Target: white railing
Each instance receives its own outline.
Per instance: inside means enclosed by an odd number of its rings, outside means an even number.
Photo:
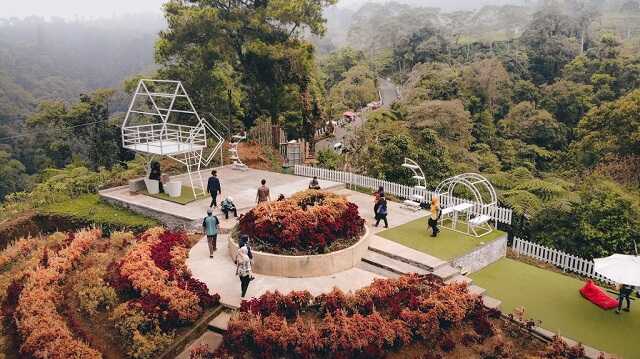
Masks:
[[[605,283],[613,283],[610,280],[594,272],[594,262],[551,248],[517,238],[513,238],[512,249],[516,254],[528,256],[536,260],[552,264],[563,270],[575,273],[585,277],[592,278]]]
[[[194,147],[199,148],[206,146],[206,133],[204,127],[200,126],[197,127],[172,124],[145,124],[147,125],[131,126],[122,128],[122,136],[123,146],[127,148],[134,147],[139,150],[141,149],[140,145],[144,145],[148,152],[163,152],[164,146],[170,144],[178,148],[172,148],[172,152],[192,151]]]
[[[311,177],[315,176],[321,179],[348,184],[375,190],[382,186],[386,192],[402,198],[408,199],[418,196],[427,199],[431,198],[434,192],[421,188],[417,188],[383,180],[342,171],[338,171],[315,167],[300,165],[296,165],[294,169],[294,174],[300,176]],[[482,205],[470,200],[448,196],[440,195],[441,205],[445,208],[457,205],[463,203],[468,203],[474,205],[470,212],[475,215],[485,215],[489,216],[498,222],[506,224],[511,224],[513,210],[495,205]]]

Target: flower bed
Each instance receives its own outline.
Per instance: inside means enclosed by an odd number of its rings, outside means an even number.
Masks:
[[[239,222],[239,232],[250,236],[254,241],[254,249],[270,253],[300,255],[324,253],[345,248],[355,243],[364,230],[364,220],[359,216],[357,206],[341,196],[332,193],[315,190],[309,190],[294,194],[291,198],[281,201],[263,203],[240,217]]]
[[[117,265],[115,278],[110,278],[112,285],[121,292],[134,291],[134,298],[129,304],[151,314],[163,314],[163,320],[191,322],[198,318],[202,313],[203,309],[213,307],[219,303],[219,296],[209,294],[205,284],[193,278],[186,265],[186,261],[188,250],[188,239],[185,233],[167,231],[159,227],[146,231],[134,246]]]
[[[28,278],[19,295],[15,316],[16,327],[22,339],[21,353],[37,358],[68,358],[72,357],[91,358],[101,358],[100,353],[74,337],[65,320],[58,312],[57,307],[61,302],[60,283],[85,251],[89,248],[93,241],[99,238],[102,233],[98,230],[78,232],[75,236],[70,237],[70,243],[56,254],[47,256],[46,263],[29,273]]]
[[[336,289],[329,293],[313,297],[307,292],[293,292],[289,294],[269,293],[241,304],[240,313],[231,319],[222,347],[214,354],[203,348],[198,348],[192,352],[192,358],[235,357],[278,358],[359,358],[406,357],[440,358],[447,357],[538,357],[557,357],[572,350],[555,341],[547,350],[543,343],[529,335],[519,340],[502,335],[501,312],[484,308],[481,298],[469,293],[465,284],[446,284],[432,276],[421,276],[413,274],[394,279],[375,280],[370,286],[348,294]],[[552,352],[555,356],[543,356]]]

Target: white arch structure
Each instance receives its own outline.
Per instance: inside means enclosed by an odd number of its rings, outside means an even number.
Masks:
[[[493,186],[486,178],[479,174],[473,173],[465,173],[453,177],[447,178],[438,185],[435,192],[440,198],[442,209],[441,223],[445,227],[455,231],[479,237],[489,233],[493,230],[490,221],[495,220],[493,214],[497,205],[497,195]],[[474,200],[470,201],[455,200],[454,191],[459,186],[466,188],[471,194]],[[463,232],[458,224],[461,215],[466,217],[467,230]],[[447,227],[447,220],[450,220],[451,225]],[[482,192],[487,192],[484,196]]]
[[[150,164],[154,157],[166,156],[186,166],[195,199],[200,195],[207,195],[201,173],[202,167],[207,167],[218,151],[221,151],[224,141],[223,137],[203,118],[199,116],[189,96],[180,81],[140,79],[137,86],[123,123],[121,131],[123,147],[147,157]],[[216,144],[208,155],[204,154],[207,148],[207,133],[215,140]],[[196,186],[195,180],[198,180],[199,187]]]
[[[413,188],[413,194],[404,203],[407,208],[415,209],[416,210],[420,209],[420,203],[427,201],[425,193],[426,193],[426,178],[422,169],[415,161],[409,158],[404,158],[404,162],[401,166],[410,170],[413,174],[412,179],[416,180],[417,184]]]

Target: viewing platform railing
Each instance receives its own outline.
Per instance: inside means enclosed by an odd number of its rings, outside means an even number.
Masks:
[[[130,126],[122,128],[122,135],[123,147],[160,155],[188,152],[201,149],[206,146],[206,132],[204,126],[189,126],[173,124],[163,124],[149,124],[134,126]]]

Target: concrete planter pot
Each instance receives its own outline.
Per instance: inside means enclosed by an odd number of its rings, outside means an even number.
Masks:
[[[361,261],[362,257],[366,254],[370,240],[370,234],[369,230],[365,225],[365,232],[361,237],[358,242],[350,247],[337,251],[329,253],[314,255],[290,256],[292,255],[280,255],[252,250],[253,258],[252,268],[255,273],[272,276],[296,278],[325,276],[344,271],[353,268]],[[230,236],[228,243],[228,251],[232,259],[235,259],[238,248],[238,244],[235,239]]]

